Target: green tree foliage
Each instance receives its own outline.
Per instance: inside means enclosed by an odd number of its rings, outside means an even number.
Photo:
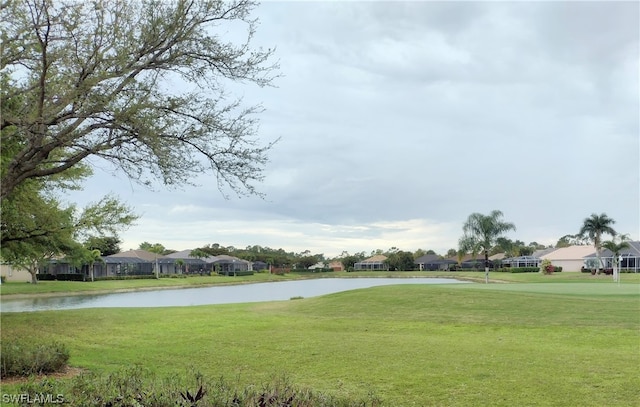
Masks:
[[[617,233],[612,226],[616,222],[604,213],[600,214],[600,215],[594,213],[589,217],[584,219],[583,224],[578,234],[581,237],[589,239],[593,244],[595,249],[598,262],[602,268],[604,268],[604,264],[601,258],[602,238],[603,234],[608,234],[615,238]]]
[[[263,86],[271,84],[276,66],[267,63],[273,51],[250,47],[258,22],[249,15],[257,4],[249,0],[106,1],[6,0],[0,10],[3,51],[0,58],[0,68],[6,73],[3,82],[2,144],[11,147],[12,153],[3,164],[0,198],[4,199],[28,179],[49,179],[85,163],[90,156],[109,161],[134,180],[146,184],[158,179],[170,186],[187,183],[193,176],[209,169],[217,176],[219,188],[226,186],[238,193],[255,193],[254,182],[262,179],[262,170],[270,144],[260,145],[256,137],[257,125],[255,116],[262,109],[258,106],[243,107],[238,100],[231,100],[225,91],[225,82],[247,82]],[[245,40],[235,44],[222,38],[240,25],[246,30]],[[181,85],[167,88],[168,79]]]
[[[389,268],[389,270],[400,271],[410,271],[415,269],[415,265],[413,255],[411,252],[408,252],[400,250],[390,254],[385,261]]]
[[[344,268],[344,269],[348,271],[353,269],[355,263],[359,262],[365,258],[364,252],[354,253],[356,254],[350,255],[348,252],[344,251],[341,255],[339,260],[340,260]]]
[[[36,275],[40,267],[53,257],[65,255],[71,257],[81,256],[86,249],[77,241],[91,234],[115,234],[135,221],[136,217],[129,208],[110,195],[78,211],[73,205],[65,206],[48,192],[40,180],[29,180],[14,188],[11,194],[1,200],[2,218],[0,222],[0,253],[3,261],[18,267],[24,268],[32,274],[32,283],[37,283]]]
[[[619,235],[617,239],[616,239],[615,235],[612,240],[602,242],[602,247],[607,249],[611,251],[613,255],[614,281],[619,281],[619,266],[620,268],[619,259],[620,253],[625,249],[630,247],[629,243],[629,239],[628,235]]]
[[[306,255],[308,256],[303,256],[298,258],[296,261],[297,267],[307,269],[312,266],[319,262],[319,259],[317,255]]]
[[[480,250],[485,251],[485,262],[488,262],[488,252],[495,243],[498,238],[508,231],[517,229],[513,223],[503,221],[503,213],[498,210],[494,210],[488,215],[484,215],[480,213],[472,213],[463,226],[464,235],[460,240],[460,249],[471,249],[473,254],[477,254]],[[488,282],[488,268],[485,266],[485,281]]]
[[[153,244],[146,241],[139,244],[139,250],[143,250],[160,255],[164,255],[167,250],[163,244],[159,243],[153,243]]]
[[[84,247],[90,250],[99,250],[102,256],[109,256],[120,252],[121,250],[120,246],[121,240],[116,236],[89,236],[84,243]]]

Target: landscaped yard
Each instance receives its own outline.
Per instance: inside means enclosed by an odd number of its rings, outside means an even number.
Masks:
[[[283,374],[297,385],[332,394],[362,396],[373,392],[388,406],[473,406],[477,405],[516,406],[631,406],[640,401],[640,286],[637,275],[622,275],[623,284],[617,285],[608,278],[562,273],[552,276],[530,275],[501,275],[519,284],[399,285],[358,290],[319,297],[280,302],[149,309],[91,309],[29,313],[2,314],[2,341],[57,340],[67,344],[71,354],[70,365],[107,373],[138,364],[153,372],[179,380],[192,367],[208,376],[242,384],[263,383]],[[3,386],[3,393],[15,388]]]

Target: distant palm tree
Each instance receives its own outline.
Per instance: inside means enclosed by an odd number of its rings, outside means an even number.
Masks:
[[[614,281],[619,281],[619,264],[617,263],[620,253],[624,249],[631,247],[628,242],[629,238],[627,234],[619,236],[617,243],[615,237],[610,241],[601,242],[603,247],[609,250],[613,253],[613,257],[612,262],[614,269]]]
[[[608,234],[615,238],[617,233],[611,226],[616,222],[604,213],[600,214],[593,213],[591,216],[585,219],[578,235],[583,238],[588,238],[593,244],[596,251],[596,255],[598,262],[604,270],[604,264],[601,258],[600,253],[602,246],[602,234]]]
[[[89,251],[88,250],[87,254],[89,262],[89,268],[90,276],[92,283],[94,280],[94,266],[96,262],[103,262],[100,250],[96,249],[94,249]]]
[[[469,216],[463,227],[465,236],[461,241],[469,243],[473,242],[474,250],[483,250],[485,254],[485,282],[488,283],[488,252],[495,243],[497,238],[501,237],[505,232],[516,229],[514,223],[502,221],[503,213],[498,210],[493,210],[489,215],[485,215],[478,213],[474,213]]]
[[[176,259],[178,260],[175,260],[175,264],[178,268],[180,272],[179,274],[183,274],[183,267],[185,263],[184,260],[180,259]]]

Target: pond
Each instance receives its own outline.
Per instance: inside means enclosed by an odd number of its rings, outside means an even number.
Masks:
[[[387,285],[410,284],[457,284],[466,282],[453,279],[437,278],[324,278],[294,281],[261,283],[176,289],[170,289],[94,295],[77,295],[20,299],[2,299],[1,304],[1,313],[52,310],[59,310],[87,308],[189,306],[219,304],[288,300],[294,297],[312,297],[356,289]]]

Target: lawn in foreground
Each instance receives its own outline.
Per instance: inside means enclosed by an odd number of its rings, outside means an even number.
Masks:
[[[165,375],[179,375],[193,367],[208,374],[247,383],[265,382],[275,375],[286,374],[295,383],[321,391],[358,395],[373,392],[390,406],[461,405],[541,405],[622,406],[634,405],[640,398],[638,371],[640,364],[640,296],[637,285],[621,286],[617,292],[611,284],[561,284],[556,285],[528,284],[476,285],[435,286],[405,285],[378,287],[301,300],[269,303],[150,309],[98,309],[13,314],[2,314],[2,341],[36,336],[68,343],[72,365],[107,372],[136,363]]]

